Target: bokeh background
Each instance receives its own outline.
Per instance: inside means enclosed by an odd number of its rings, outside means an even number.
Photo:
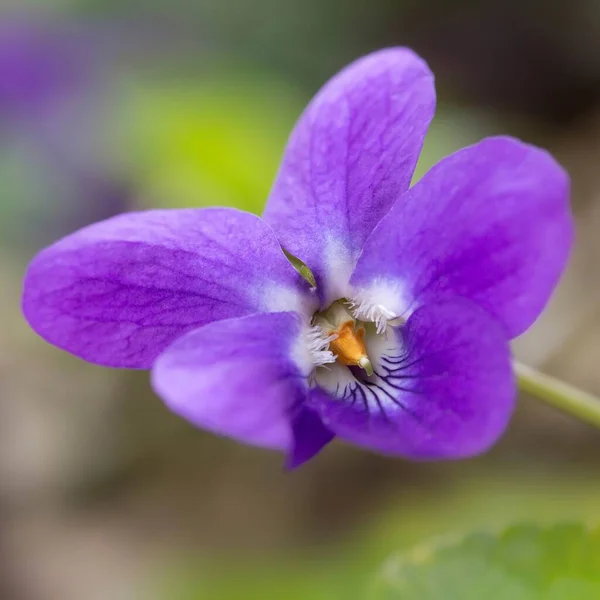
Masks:
[[[45,244],[88,223],[135,208],[230,205],[261,213],[288,133],[306,102],[326,79],[358,55],[391,44],[409,45],[427,59],[437,76],[439,106],[416,176],[448,152],[494,133],[508,133],[550,149],[571,173],[579,239],[567,275],[542,319],[514,345],[518,358],[600,395],[600,4],[595,0],[505,0],[501,2],[426,0],[50,0],[2,0],[0,11],[0,547],[0,599],[5,600],[183,600],[360,598],[362,588],[387,554],[427,538],[467,528],[492,528],[514,518],[600,520],[600,433],[524,396],[506,437],[487,456],[451,464],[414,464],[380,457],[336,443],[296,473],[283,473],[281,456],[206,435],[169,413],[150,389],[147,375],[93,367],[45,344],[26,327],[19,310],[21,279],[28,259]]]

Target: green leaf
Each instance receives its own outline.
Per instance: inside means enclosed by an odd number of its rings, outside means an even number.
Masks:
[[[600,529],[590,530],[579,524],[561,524],[548,527],[529,525],[512,526],[497,534],[471,534],[459,539],[445,540],[419,547],[406,554],[394,557],[387,562],[374,584],[372,600],[583,600],[600,598]]]

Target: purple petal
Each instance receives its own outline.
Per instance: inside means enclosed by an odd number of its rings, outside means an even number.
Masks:
[[[323,304],[345,295],[350,274],[364,241],[398,196],[408,189],[428,125],[434,113],[435,97],[433,78],[426,64],[409,49],[392,48],[369,55],[351,64],[324,86],[304,112],[290,138],[281,167],[264,215],[285,248],[308,264],[315,274]]]
[[[308,296],[308,287],[288,262],[270,228],[259,217],[232,209],[190,209],[186,210],[160,210],[122,215],[82,229],[42,251],[31,263],[25,279],[23,303],[24,314],[35,331],[48,341],[88,361],[109,366],[136,368],[149,368],[157,355],[182,334],[212,321],[262,312],[289,310],[309,313],[314,300]]]
[[[324,426],[319,416],[312,410],[302,407],[294,417],[292,421],[293,442],[289,451],[286,465],[288,469],[295,469],[314,457],[318,453],[334,438],[334,434]]]
[[[400,315],[443,296],[458,295],[470,298],[502,321],[510,338],[519,335],[533,323],[545,306],[565,267],[573,239],[573,226],[569,206],[569,179],[564,171],[547,152],[509,138],[490,138],[449,156],[434,167],[408,192],[400,198],[368,239],[351,280],[357,296],[385,305],[393,313]]]
[[[448,459],[472,456],[486,450],[504,431],[514,407],[515,390],[508,344],[501,326],[484,311],[467,300],[455,300],[422,307],[413,313],[405,326],[398,330],[388,329],[388,335],[398,335],[398,352],[381,359],[376,368],[376,375],[368,383],[346,388],[345,398],[334,398],[318,387],[312,394],[309,405],[319,413],[325,425],[342,439],[383,453],[415,459]]]
[[[189,333],[179,339],[156,360],[152,373],[153,386],[169,408],[197,426],[242,442],[269,448],[288,450],[293,446],[292,414],[305,400],[308,388],[307,375],[311,368],[310,364],[302,364],[302,352],[300,347],[303,325],[300,317],[293,313],[270,313],[212,323]]]

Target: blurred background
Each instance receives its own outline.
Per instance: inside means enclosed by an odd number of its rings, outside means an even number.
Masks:
[[[488,454],[473,460],[447,464],[414,464],[380,457],[336,443],[296,473],[283,473],[282,457],[199,432],[168,412],[150,389],[147,375],[93,367],[45,344],[30,331],[19,314],[20,286],[26,263],[39,248],[85,224],[134,208],[230,205],[261,213],[290,128],[305,104],[325,80],[358,55],[391,44],[409,45],[428,60],[437,77],[439,105],[416,176],[446,154],[490,134],[508,133],[550,149],[571,173],[579,239],[567,274],[545,315],[514,347],[520,359],[600,395],[600,4],[594,0],[505,0],[501,2],[426,0],[129,0],[46,0],[2,0],[0,11],[0,573],[1,600],[175,600],[356,598],[373,570],[390,552],[430,537],[467,528],[492,528],[514,518],[600,520],[600,433],[524,396],[506,437]]]

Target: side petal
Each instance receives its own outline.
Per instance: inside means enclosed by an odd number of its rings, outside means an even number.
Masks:
[[[381,357],[376,366],[376,375],[361,383],[356,381],[346,388],[342,397],[335,397],[323,389],[315,388],[308,405],[318,412],[326,426],[342,439],[385,454],[398,455],[413,459],[452,459],[472,456],[487,450],[503,432],[513,411],[516,392],[511,366],[509,346],[500,325],[478,306],[465,300],[456,300],[422,307],[413,313],[407,323],[399,330],[388,328],[388,336],[399,336],[393,345],[397,350]]]
[[[557,162],[546,152],[513,139],[490,138],[447,157],[430,170],[415,186],[399,199],[368,239],[351,280],[357,296],[377,304],[383,304],[395,315],[408,314],[417,307],[444,296],[459,295],[473,300],[500,320],[511,338],[523,333],[536,319],[546,304],[565,267],[573,240],[573,225],[569,205],[569,178]]]
[[[88,361],[109,366],[148,369],[158,354],[185,332],[212,321],[256,313],[283,310],[309,311],[312,300],[308,295],[308,287],[288,262],[269,226],[256,216],[232,209],[190,209],[186,210],[159,210],[122,215],[82,229],[40,252],[30,265],[24,281],[23,311],[32,328],[47,341]]]
[[[304,261],[314,272],[323,304],[345,295],[349,277],[364,241],[398,196],[408,189],[427,129],[435,109],[435,94],[433,77],[424,61],[407,48],[392,48],[371,54],[352,63],[327,83],[308,106],[292,133],[264,215],[286,249]]]
[[[172,344],[156,361],[152,370],[153,387],[171,410],[198,426],[220,435],[231,437],[247,444],[288,451],[294,446],[292,419],[306,398],[308,387],[307,376],[311,368],[302,348],[302,321],[296,313],[271,313],[215,322],[187,334]]]

